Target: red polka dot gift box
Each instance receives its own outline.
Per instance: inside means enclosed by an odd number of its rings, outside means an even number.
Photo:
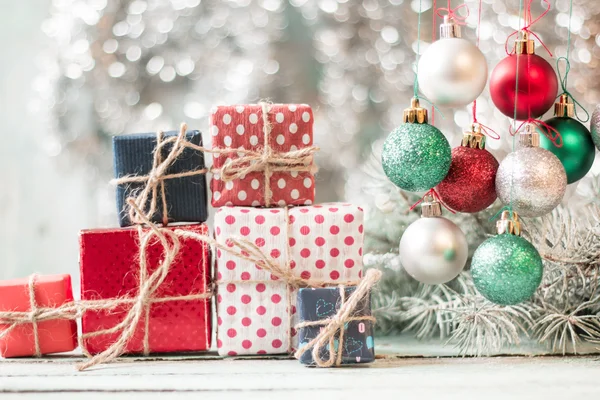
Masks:
[[[217,256],[217,311],[218,315],[217,346],[220,355],[245,355],[290,353],[297,347],[298,341],[295,325],[299,322],[296,307],[297,292],[299,287],[313,286],[333,286],[358,282],[362,275],[363,212],[360,207],[343,202],[322,205],[280,208],[221,207],[215,214],[215,234],[218,245]]]
[[[140,227],[109,229],[83,230],[80,234],[81,297],[87,306],[82,318],[82,334],[85,350],[93,354],[105,351],[121,338],[127,337],[124,353],[161,353],[209,350],[211,343],[210,253],[208,244],[196,240],[178,237],[174,232],[179,229],[202,235],[208,234],[208,227],[203,224],[162,227],[155,231]],[[168,257],[167,250],[174,255],[172,262],[165,264]],[[168,249],[164,247],[159,235],[167,238]],[[123,334],[130,328],[134,332],[129,338]],[[93,309],[94,302],[98,303],[100,310]],[[155,236],[148,236],[148,232],[158,232]],[[141,237],[145,243],[141,251]],[[164,271],[158,274],[154,274],[157,270]]]
[[[219,106],[213,109],[210,119],[210,128],[213,150],[218,150],[213,155],[213,174],[211,182],[212,198],[211,202],[214,207],[227,206],[264,206],[309,205],[313,203],[315,195],[314,173],[316,169],[312,157],[317,148],[313,146],[313,111],[307,104],[270,104],[262,103],[253,105]]]

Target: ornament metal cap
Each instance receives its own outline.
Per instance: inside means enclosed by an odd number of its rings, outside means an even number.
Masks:
[[[461,146],[465,147],[474,148],[485,149],[485,145],[486,139],[481,130],[481,125],[477,123],[472,123],[470,131],[465,131],[463,135],[463,140],[462,138]]]
[[[496,222],[497,234],[510,234],[518,236],[522,235],[521,234],[521,224],[518,218],[517,212],[512,211],[512,217],[510,211],[506,210],[501,213],[501,219]]]
[[[438,217],[442,216],[442,210],[440,202],[434,199],[433,195],[427,194],[424,198],[421,207],[421,217]]]
[[[521,31],[521,38],[517,39],[514,46],[515,54],[535,54],[535,43],[533,39],[529,39],[529,35],[527,31]]]
[[[521,147],[540,147],[540,140],[539,133],[537,130],[535,124],[529,123],[525,125],[524,130],[520,133],[519,140]]]
[[[460,25],[456,24],[453,18],[448,15],[444,15],[443,23],[440,26],[440,38],[461,38],[461,30]]]
[[[411,107],[407,108],[403,111],[403,123],[416,123],[423,124],[428,122],[428,114],[427,109],[420,107],[418,98],[414,97],[411,101]]]
[[[554,116],[559,117],[574,117],[575,114],[574,109],[574,103],[569,100],[569,96],[565,93],[564,93],[559,96],[559,101],[555,103],[554,108]]]

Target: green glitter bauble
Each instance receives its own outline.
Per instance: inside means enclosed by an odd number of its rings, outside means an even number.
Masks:
[[[557,147],[544,135],[540,133],[540,146],[550,151],[556,155],[563,165],[566,171],[568,184],[574,183],[584,177],[591,168],[594,161],[595,153],[595,146],[589,130],[581,123],[574,118],[566,117],[554,117],[544,122],[556,129],[560,134],[562,138],[562,147]]]
[[[404,190],[416,192],[429,190],[439,184],[447,175],[451,162],[451,149],[447,140],[440,130],[429,124],[409,123],[404,123],[390,133],[383,146],[382,159],[383,169],[387,176],[395,185]]]
[[[508,234],[501,234],[484,241],[476,250],[472,258],[471,272],[476,289],[487,299],[497,304],[504,305],[510,305],[519,303],[531,298],[541,283],[543,272],[543,264],[539,253],[531,243],[519,236]]]

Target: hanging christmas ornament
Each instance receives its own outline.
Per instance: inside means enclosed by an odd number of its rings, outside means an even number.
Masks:
[[[594,143],[590,132],[584,125],[574,118],[574,104],[569,100],[569,96],[565,93],[560,96],[560,100],[555,104],[554,117],[546,121],[545,124],[559,132],[562,138],[562,147],[555,146],[553,142],[544,135],[540,135],[540,146],[550,151],[557,156],[566,171],[568,184],[574,183],[584,177],[591,168],[594,161],[595,153]]]
[[[539,217],[553,210],[561,201],[565,192],[567,181],[566,173],[559,159],[549,151],[539,147],[539,135],[534,124],[528,123],[520,135],[520,141],[522,148],[507,155],[500,164],[496,177],[496,190],[499,198],[505,204],[511,204],[514,210],[527,217]]]
[[[591,133],[593,141],[597,149],[600,150],[600,105],[597,105],[593,113],[592,112],[591,123]]]
[[[543,274],[543,262],[538,252],[532,244],[520,236],[521,228],[517,213],[513,213],[512,219],[510,211],[503,211],[501,219],[497,223],[497,229],[498,235],[484,241],[476,250],[472,258],[471,269],[474,285],[479,293],[492,302],[502,305],[514,305],[529,299],[535,293],[541,282]]]
[[[384,143],[382,154],[382,163],[384,171],[390,180],[401,189],[409,191],[424,191],[432,188],[442,181],[449,169],[451,160],[451,151],[449,143],[440,130],[428,124],[427,110],[421,107],[417,98],[412,98],[411,107],[404,110],[403,119],[404,123],[392,131]]]
[[[491,205],[497,197],[495,186],[496,175],[499,165],[495,157],[485,149],[485,142],[486,138],[482,133],[480,124],[472,124],[470,131],[465,132],[460,146],[452,150],[452,159],[449,171],[443,181],[436,187],[442,201],[450,208],[458,212],[473,213],[481,211]]]
[[[444,20],[440,27],[440,39],[431,44],[422,55],[418,64],[418,81],[420,90],[430,101],[439,106],[460,107],[469,104],[481,94],[486,84],[488,71],[485,58],[481,51],[472,43],[462,38],[460,28],[450,16],[445,15]]]
[[[553,105],[558,89],[558,81],[554,69],[547,61],[535,53],[535,42],[529,39],[527,30],[522,30],[520,39],[516,40],[515,44],[514,53],[503,59],[494,69],[491,74],[489,86],[491,98],[496,107],[506,116],[520,120],[525,120],[531,117],[535,118],[544,114]],[[518,77],[518,93],[516,92],[517,86],[517,75]]]
[[[457,225],[442,216],[441,204],[432,195],[428,194],[424,197],[421,209],[421,218],[417,220],[407,227],[401,239],[399,250],[401,264],[410,276],[423,283],[430,284],[443,284],[453,279],[464,269],[468,256],[468,245],[465,235]]]

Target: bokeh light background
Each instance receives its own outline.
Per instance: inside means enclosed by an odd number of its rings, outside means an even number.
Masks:
[[[225,0],[41,0],[33,2],[0,2],[0,74],[1,166],[4,178],[0,189],[0,278],[23,276],[33,272],[77,272],[78,229],[117,225],[113,188],[107,185],[112,175],[110,135],[176,129],[181,120],[206,133],[211,105],[255,102],[265,98],[284,103],[308,103],[315,109],[315,142],[320,146],[317,200],[321,202],[345,198],[385,210],[387,197],[366,195],[364,187],[372,184],[372,173],[383,138],[399,121],[411,97],[417,41],[417,20],[420,2],[422,9],[421,52],[432,39],[432,2],[428,0]],[[600,1],[574,0],[571,30],[573,37],[569,89],[590,112],[600,100],[598,69],[600,61]],[[519,25],[518,0],[484,0],[479,42],[491,69],[505,56],[504,41]],[[552,0],[552,11],[533,28],[557,57],[566,54],[569,0]],[[478,119],[501,133],[502,141],[488,140],[488,147],[501,159],[510,149],[509,120],[493,108],[486,88],[478,103]],[[437,114],[436,123],[456,146],[463,130],[471,123],[469,107]],[[566,200],[575,207],[590,198],[600,166],[597,162],[588,177],[570,189]],[[471,11],[462,35],[475,41],[478,1],[466,1]],[[541,2],[533,2],[533,15],[541,13]],[[538,44],[537,54],[548,56]]]

